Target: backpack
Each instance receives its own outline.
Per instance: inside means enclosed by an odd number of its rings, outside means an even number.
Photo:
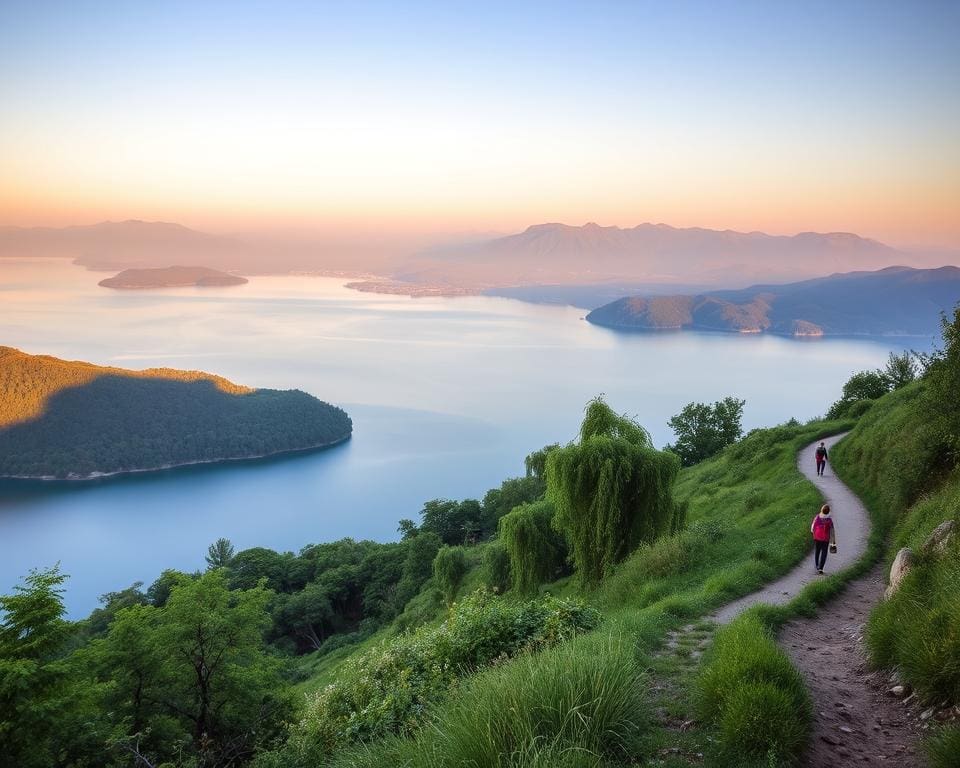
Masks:
[[[832,519],[817,515],[814,520],[814,532],[813,530],[814,539],[818,541],[828,541],[830,538],[830,531],[832,527]]]
[[[821,459],[825,457],[827,452],[825,448],[823,447],[818,447],[816,450],[816,458]]]

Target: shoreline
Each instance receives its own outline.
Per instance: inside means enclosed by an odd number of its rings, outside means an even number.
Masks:
[[[128,475],[150,473],[202,465],[221,464],[279,457],[284,455],[314,451],[334,447],[352,439],[352,432],[340,439],[308,446],[280,450],[262,454],[197,460],[180,462],[153,467],[128,469],[105,472],[93,472],[85,475],[71,474],[64,477],[58,477],[54,475],[0,475],[0,480],[26,481],[52,483],[86,482]]]
[[[928,335],[920,334],[894,333],[880,333],[876,334],[849,332],[843,333],[788,333],[759,329],[740,330],[698,325],[676,326],[652,328],[619,324],[603,323],[584,317],[584,320],[594,326],[619,332],[645,334],[693,332],[745,336],[773,336],[781,338],[802,340],[833,339],[927,339]]]

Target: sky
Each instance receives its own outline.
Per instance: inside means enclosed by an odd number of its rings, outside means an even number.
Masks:
[[[800,231],[852,231],[899,246],[960,249],[960,2],[510,2],[119,2],[107,3],[0,0],[0,225],[63,225],[132,218],[173,221],[209,231],[510,232],[544,221],[630,226],[644,222],[789,234]]]

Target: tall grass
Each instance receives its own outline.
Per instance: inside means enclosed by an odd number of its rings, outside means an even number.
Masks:
[[[930,737],[924,745],[929,759],[930,768],[957,768],[960,764],[960,726],[952,725],[944,728]]]
[[[718,631],[712,647],[704,659],[697,681],[697,709],[700,717],[717,728],[718,734],[716,761],[722,765],[773,761],[775,765],[793,765],[799,760],[807,741],[811,717],[811,707],[803,679],[762,622],[753,613],[746,613]]]
[[[333,766],[379,767],[398,765],[413,768],[547,768],[553,766],[572,768],[597,768],[609,760],[627,760],[637,753],[637,741],[648,727],[644,694],[645,678],[637,666],[629,643],[598,636],[580,638],[539,654],[528,654],[502,666],[485,671],[471,680],[456,700],[437,711],[429,726],[413,740],[389,740],[341,755]]]
[[[922,552],[923,544],[933,529],[948,518],[960,522],[960,468],[948,473],[935,449],[922,407],[923,382],[919,382],[879,399],[849,436],[833,451],[833,457],[844,477],[862,495],[881,526],[892,533],[888,561],[904,546],[912,547],[917,557],[914,567],[892,598],[879,604],[868,621],[865,643],[874,666],[894,668],[928,701],[960,701],[960,541],[944,554]]]

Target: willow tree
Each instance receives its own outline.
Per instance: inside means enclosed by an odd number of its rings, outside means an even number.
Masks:
[[[437,586],[442,593],[448,605],[452,604],[456,596],[457,591],[466,573],[468,567],[464,548],[460,546],[443,546],[437,553],[432,565],[433,575]]]
[[[556,507],[555,524],[565,535],[571,547],[575,568],[584,583],[596,583],[611,572],[612,568],[641,543],[651,541],[670,530],[675,511],[672,496],[672,488],[679,469],[679,460],[674,454],[656,450],[647,431],[628,417],[618,415],[599,397],[588,404],[577,441],[550,452],[547,458],[547,495]]]
[[[511,580],[514,590],[523,594],[534,594],[540,585],[552,579],[565,560],[566,548],[562,538],[552,526],[554,507],[548,500],[518,506],[499,520],[499,537],[509,556]]]

